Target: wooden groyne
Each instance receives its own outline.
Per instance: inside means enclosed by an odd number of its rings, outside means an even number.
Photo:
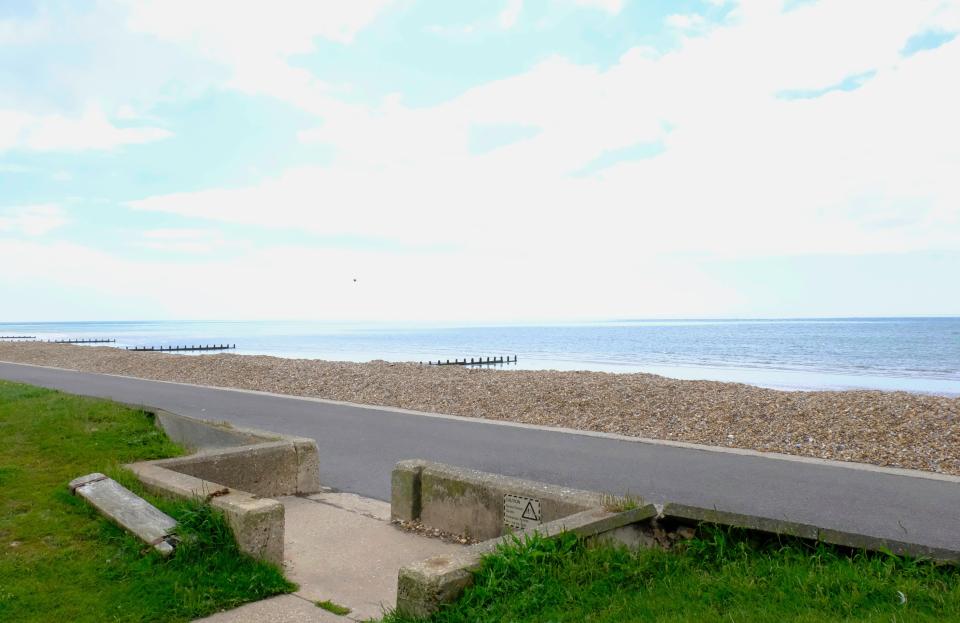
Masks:
[[[446,360],[428,361],[426,365],[461,365],[465,366],[488,365],[492,365],[510,363],[517,363],[517,356],[512,357],[508,356],[502,357],[494,357],[462,359]],[[423,365],[424,361],[419,363]]]
[[[36,339],[36,336],[18,336],[11,335],[7,336],[0,336],[0,339],[17,339],[32,340]]]
[[[142,352],[156,352],[187,351],[213,351],[235,349],[236,344],[221,344],[219,345],[205,345],[161,346],[125,347],[126,350]]]
[[[117,341],[114,339],[103,339],[96,338],[92,339],[65,339],[43,340],[42,341],[47,343],[66,344],[80,344],[103,343],[112,343]]]

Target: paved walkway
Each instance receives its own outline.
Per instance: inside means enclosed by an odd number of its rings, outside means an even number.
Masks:
[[[405,532],[389,522],[390,508],[388,503],[345,493],[327,492],[304,497],[277,497],[285,508],[285,574],[301,587],[295,593],[253,603],[202,619],[206,623],[279,623],[363,621],[381,616],[384,609],[395,606],[398,569],[403,565],[433,556],[457,551],[461,546]],[[351,609],[347,616],[338,616],[316,606],[315,601],[328,600]]]
[[[390,471],[397,460],[420,458],[590,490],[638,494],[653,502],[667,500],[794,521],[938,547],[960,547],[960,485],[957,480],[840,465],[650,443],[464,418],[432,417],[393,409],[357,406],[293,397],[194,386],[4,363],[0,363],[0,377],[77,393],[154,406],[186,415],[313,438],[318,442],[322,483],[339,489],[382,500],[389,499]]]

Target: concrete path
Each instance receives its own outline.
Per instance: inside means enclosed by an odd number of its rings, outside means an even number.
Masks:
[[[323,484],[378,499],[389,499],[390,471],[399,459],[421,458],[585,489],[638,494],[653,502],[666,500],[778,518],[939,547],[960,547],[960,479],[898,473],[887,470],[650,443],[464,418],[432,417],[393,409],[355,406],[308,399],[75,372],[0,362],[0,377],[77,393],[155,406],[177,413],[314,438],[318,442]]]
[[[206,618],[195,620],[194,623],[343,623],[350,620],[326,611],[318,607],[314,603],[295,594],[289,594],[275,597],[247,604],[236,609],[215,614]]]
[[[388,503],[345,493],[327,492],[304,497],[278,497],[285,508],[284,566],[287,577],[301,587],[295,593],[250,604],[202,619],[206,623],[280,623],[308,621],[327,622],[362,621],[380,617],[385,609],[395,605],[398,570],[401,566],[437,555],[451,553],[462,546],[405,532],[389,522],[390,508]],[[338,616],[316,606],[314,602],[326,600],[351,609],[348,615]]]

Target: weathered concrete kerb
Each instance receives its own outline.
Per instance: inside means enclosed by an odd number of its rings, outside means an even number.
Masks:
[[[173,553],[178,540],[175,534],[177,523],[173,518],[167,515],[104,474],[95,472],[72,480],[68,485],[71,493],[84,499],[113,522],[135,535],[162,555],[167,556]]]
[[[679,504],[654,505],[594,492],[572,489],[420,460],[399,461],[392,473],[391,515],[396,520],[420,522],[428,527],[487,540],[451,556],[434,557],[401,568],[398,575],[397,609],[407,614],[422,617],[430,616],[443,605],[455,601],[469,585],[484,556],[506,541],[536,533],[550,538],[567,530],[590,541],[600,540],[636,547],[656,546],[693,532],[702,523],[740,528],[768,534],[785,535],[857,549],[886,552],[953,563],[960,561],[960,549],[932,548],[921,544],[820,528],[814,525],[767,517],[733,513]]]
[[[284,534],[284,506],[271,497],[314,493],[320,490],[318,451],[314,440],[280,435],[249,429],[238,429],[226,424],[204,421],[146,408],[171,439],[195,451],[188,456],[135,463],[127,466],[150,491],[170,497],[203,500],[223,512],[242,552],[281,566],[283,560]]]
[[[432,527],[480,540],[491,539],[503,535],[506,525],[513,525],[514,530],[521,530],[525,527],[564,518],[577,512],[599,507],[601,503],[601,494],[419,460],[399,462],[392,474],[391,512],[394,519],[409,521],[417,520]],[[512,500],[537,500],[536,508],[525,518],[522,510],[516,517],[505,518],[504,496]]]

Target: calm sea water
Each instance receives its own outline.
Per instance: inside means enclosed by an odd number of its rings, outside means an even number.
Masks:
[[[670,377],[735,381],[784,389],[843,388],[898,389],[960,396],[960,318],[885,318],[879,319],[619,321],[564,325],[455,327],[394,326],[307,322],[188,322],[184,321],[128,322],[0,323],[0,335],[34,335],[42,339],[114,337],[120,347],[215,343],[237,343],[236,354],[264,354],[287,357],[356,361],[421,361],[485,356],[518,355],[519,363],[501,366],[508,369],[578,369],[620,372],[647,371]]]

